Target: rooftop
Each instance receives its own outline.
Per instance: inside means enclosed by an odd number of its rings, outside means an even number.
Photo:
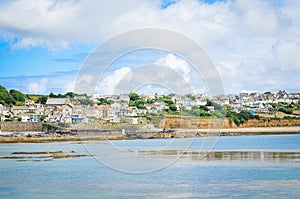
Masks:
[[[68,102],[68,98],[49,98],[48,100],[47,98],[46,105],[66,105]]]

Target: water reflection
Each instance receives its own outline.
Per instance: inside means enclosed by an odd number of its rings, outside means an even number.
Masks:
[[[275,151],[277,152],[267,151],[212,151],[208,152],[198,151],[191,151],[169,150],[161,150],[159,151],[140,151],[138,152],[142,154],[155,155],[181,155],[183,159],[195,160],[202,161],[287,161],[300,162],[300,152],[281,152]]]

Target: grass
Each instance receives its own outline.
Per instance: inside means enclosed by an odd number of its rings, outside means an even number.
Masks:
[[[294,111],[294,114],[288,114],[281,112],[277,111],[279,112],[277,112],[274,114],[269,114],[261,113],[256,115],[259,115],[260,117],[271,118],[276,118],[274,117],[278,118],[282,118],[286,116],[295,117],[299,117],[300,119],[300,114],[299,115],[297,111]],[[300,113],[300,111],[298,112]]]

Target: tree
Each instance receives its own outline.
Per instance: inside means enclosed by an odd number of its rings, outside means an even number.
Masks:
[[[16,104],[16,106],[23,106],[25,104],[23,102],[17,101]]]
[[[88,98],[81,98],[83,99],[79,99],[79,103],[83,105],[93,105],[93,100],[92,100]]]
[[[207,99],[207,106],[213,106],[215,110],[222,110],[222,106],[221,105],[217,103]]]
[[[65,97],[68,97],[73,99],[75,97],[75,93],[71,92],[67,92],[65,95]]]
[[[57,96],[53,93],[51,92],[49,95],[50,98],[56,98]]]
[[[113,103],[113,101],[111,100],[106,99],[108,98],[98,98],[98,102],[97,103],[98,105],[102,105],[109,104],[109,105]]]
[[[46,102],[48,98],[47,96],[41,96],[41,97],[37,99],[37,103],[44,104],[46,104]]]
[[[196,98],[197,97],[191,94],[188,94],[187,97],[192,100],[195,100]]]
[[[6,88],[0,85],[0,103],[3,104],[8,105],[15,104],[16,102],[16,101],[7,90]]]
[[[138,104],[137,107],[139,109],[146,109],[146,106],[143,104]]]
[[[164,99],[164,102],[169,106],[170,105],[175,103],[170,99]]]
[[[170,110],[173,111],[177,111],[177,106],[174,104],[170,104],[169,107]]]
[[[130,106],[135,106],[134,101],[130,100],[128,104]]]
[[[137,93],[130,93],[129,96],[130,100],[135,101],[141,98],[140,97]]]
[[[239,115],[237,115],[240,120],[242,119],[246,120],[253,119],[253,115],[249,112],[245,110],[243,110],[239,113],[237,114]]]
[[[233,117],[233,119],[234,123],[238,126],[240,126],[241,122],[237,117]]]
[[[24,102],[26,99],[26,94],[25,96],[22,92],[12,89],[9,91],[10,95],[14,98],[14,100],[21,102]]]
[[[208,111],[208,110],[207,106],[200,105],[199,107],[201,110]]]

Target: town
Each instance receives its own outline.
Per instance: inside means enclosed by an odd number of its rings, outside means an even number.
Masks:
[[[71,123],[96,123],[106,125],[123,123],[136,125],[149,123],[160,117],[213,118],[231,118],[238,126],[242,124],[248,119],[270,118],[299,119],[300,115],[300,93],[288,93],[283,90],[276,92],[266,92],[262,94],[256,92],[250,93],[240,93],[236,95],[223,95],[211,97],[204,96],[201,94],[188,94],[181,96],[175,94],[163,95],[156,94],[151,96],[151,95],[138,94],[133,92],[128,94],[114,95],[106,95],[94,94],[90,97],[85,94],[77,94],[70,92],[56,95],[51,93],[47,96],[26,95],[19,91],[13,89],[9,91],[1,85],[0,90],[0,113],[1,121],[37,122],[60,123],[66,124]]]

